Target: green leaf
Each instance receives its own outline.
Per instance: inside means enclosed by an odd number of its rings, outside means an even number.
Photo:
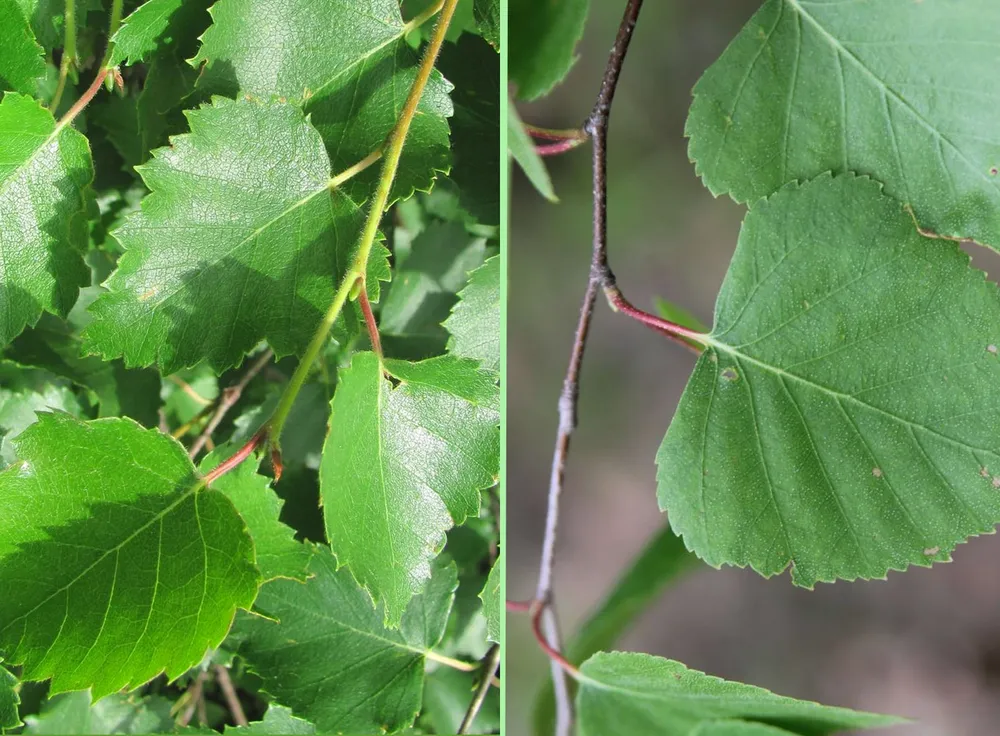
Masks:
[[[534,143],[525,129],[523,123],[517,113],[512,101],[508,101],[507,111],[508,147],[510,154],[525,173],[534,188],[544,197],[551,202],[558,202],[558,197],[555,195],[547,169],[542,159],[538,154]]]
[[[160,378],[155,371],[146,369],[128,370],[120,360],[105,362],[94,356],[82,356],[80,331],[91,319],[86,309],[102,290],[96,287],[86,287],[80,291],[80,298],[65,321],[50,315],[43,315],[35,326],[26,330],[16,338],[5,354],[13,360],[24,365],[40,367],[93,392],[98,402],[100,416],[127,416],[148,427],[156,426],[158,419]],[[66,406],[52,407],[69,411]]]
[[[134,695],[111,694],[91,704],[91,693],[84,691],[60,695],[48,701],[39,715],[25,717],[25,734],[50,734],[64,736],[71,734],[146,734],[172,732],[174,725],[171,710],[172,702],[164,697],[156,696],[141,697]]]
[[[36,92],[38,78],[45,74],[44,50],[36,41],[27,17],[16,0],[0,0],[0,25],[4,30],[3,41],[0,45],[0,84],[3,90],[11,90],[30,95]],[[9,121],[4,121],[4,137],[18,131],[11,125]],[[1,169],[5,169],[10,165],[5,157],[0,157],[4,164]]]
[[[65,38],[65,0],[14,0],[21,9],[25,18],[30,22],[35,38],[46,51],[51,52],[55,49],[63,47]],[[106,18],[106,12],[103,8],[100,0],[75,0],[75,12],[78,38],[77,42],[78,56],[86,57],[89,52],[90,42],[86,28],[87,13],[92,10],[98,11]],[[102,45],[106,35],[101,35]],[[105,27],[101,33],[106,34]],[[102,17],[102,23],[106,22]]]
[[[665,526],[652,539],[619,578],[613,589],[587,617],[579,629],[563,648],[570,662],[581,662],[600,651],[612,648],[637,619],[663,592],[667,586],[699,564],[697,557],[686,550],[683,543],[669,526]],[[552,732],[555,720],[555,701],[551,681],[547,681],[540,692],[534,710],[535,733],[548,734]]]
[[[136,110],[140,140],[140,162],[144,163],[149,157],[152,150],[168,143],[168,136],[182,133],[187,130],[187,121],[181,105],[191,106],[188,99],[198,74],[176,53],[156,55],[147,66],[147,73],[143,88],[137,99]]]
[[[148,154],[148,149],[143,149],[137,106],[137,97],[131,96],[106,95],[91,103],[88,108],[88,120],[91,120],[106,132],[108,140],[119,154],[124,162],[126,171],[130,171],[144,161]]]
[[[295,107],[284,103],[215,98],[212,104],[188,113],[192,133],[173,138],[171,148],[159,149],[139,171],[152,192],[113,234],[126,250],[104,293],[90,308],[96,319],[84,330],[84,348],[108,358],[123,356],[127,366],[158,364],[164,374],[197,364],[204,357],[217,372],[236,365],[264,338],[279,355],[303,352],[331,301],[340,275],[345,271],[360,230],[361,212],[345,195],[328,189],[330,170],[319,136]]]
[[[485,586],[480,594],[484,614],[487,618],[488,623],[487,634],[489,640],[498,643],[502,643],[503,626],[505,617],[505,602],[503,594],[504,573],[505,565],[505,555],[501,553],[491,571]]]
[[[446,530],[479,511],[480,491],[496,483],[499,463],[499,392],[490,375],[477,370],[473,362],[444,356],[417,363],[386,361],[384,369],[396,379],[398,386],[386,379],[375,354],[355,353],[350,366],[341,370],[320,469],[321,491],[328,540],[338,559],[371,594],[376,603],[383,603],[387,625],[397,626],[411,597],[419,593],[431,573],[431,561],[444,546]]]
[[[993,398],[1000,375],[1000,304],[997,287],[972,268],[956,243],[921,237],[901,203],[881,193],[880,185],[866,178],[825,176],[804,185],[790,185],[750,210],[716,307],[715,324],[658,454],[659,501],[688,547],[712,565],[748,565],[767,577],[791,565],[793,582],[810,588],[816,581],[884,577],[886,572],[948,559],[952,548],[970,535],[992,531],[1000,516],[1000,497],[989,473],[1000,473],[1000,409]]]
[[[0,733],[5,729],[10,729],[20,726],[21,722],[18,716],[18,708],[20,701],[18,694],[18,679],[2,665],[2,659],[0,659]]]
[[[758,687],[722,680],[688,668],[677,662],[644,654],[617,652],[595,654],[582,665],[578,679],[577,712],[580,736],[610,736],[615,733],[633,736],[688,736],[704,723],[725,719],[739,719],[764,723],[808,736],[818,736],[842,730],[874,728],[902,723],[902,719],[827,706],[780,696]],[[764,736],[763,733],[752,732],[746,736]]]
[[[562,0],[558,2],[538,2],[534,0],[509,0],[508,60],[510,81],[516,85],[518,99],[531,100],[543,96],[564,78],[576,61],[575,48],[582,36],[588,12],[588,0]]]
[[[253,545],[238,514],[224,494],[203,488],[183,448],[169,437],[121,418],[81,422],[65,414],[44,414],[15,441],[21,462],[0,474],[0,610],[0,647],[11,663],[24,665],[22,680],[52,679],[51,692],[92,688],[95,697],[142,684],[164,671],[173,679],[201,660],[207,648],[219,645],[228,630],[236,609],[250,607],[258,589],[258,573],[253,564]]]
[[[210,0],[149,0],[125,18],[112,39],[113,49],[110,64],[115,67],[121,64],[131,65],[148,60],[153,53],[175,45],[186,30],[195,25],[206,27],[210,21],[206,13]]]
[[[221,0],[210,9],[214,23],[203,36],[203,46],[192,63],[205,66],[198,84],[201,89],[234,97],[238,92],[264,98],[279,96],[302,105],[325,142],[335,172],[347,169],[380,147],[395,125],[416,75],[419,59],[404,39],[407,29],[402,19],[398,0],[359,0],[347,4],[339,0]],[[448,117],[452,114],[448,83],[435,71],[424,91],[406,141],[389,201],[408,197],[414,189],[429,190],[436,172],[449,169]],[[359,202],[367,198],[380,173],[377,165],[356,176],[345,186]]]
[[[246,461],[213,482],[212,488],[228,497],[244,522],[253,541],[257,565],[265,582],[279,577],[297,580],[305,580],[308,563],[313,554],[313,548],[295,540],[294,530],[279,521],[279,516],[284,503],[270,488],[270,479],[257,474],[255,461]],[[239,446],[226,445],[216,449],[201,462],[200,471],[204,474],[235,453]]]
[[[36,323],[43,310],[64,316],[76,301],[79,288],[89,282],[89,273],[81,255],[87,244],[85,189],[94,175],[87,140],[71,127],[58,128],[50,113],[29,97],[7,92],[0,104],[0,162],[0,253],[4,267],[0,282],[0,311],[4,316],[0,330],[0,346],[6,346],[28,325]]]
[[[995,134],[1000,108],[1000,81],[995,29],[1000,26],[1000,5],[990,0],[850,3],[826,1],[768,0],[696,86],[685,133],[690,137],[689,155],[708,188],[715,194],[727,193],[742,203],[770,194],[789,181],[809,179],[825,171],[865,173],[884,183],[887,192],[912,206],[921,225],[944,236],[973,238],[1000,248],[1000,138]]]
[[[448,177],[458,185],[460,202],[465,209],[483,224],[499,224],[500,160],[500,57],[482,40],[472,35],[463,35],[457,44],[445,44],[437,63],[438,68],[456,86],[452,93],[454,115],[451,121],[453,166]]]
[[[16,453],[12,441],[29,426],[35,423],[38,412],[57,410],[79,417],[83,415],[83,408],[67,382],[45,371],[26,368],[4,361],[0,365],[0,432],[3,438],[0,448],[0,467],[6,467],[16,461]]]
[[[420,708],[426,655],[438,642],[443,632],[456,583],[455,566],[438,564],[422,595],[411,600],[398,630],[383,627],[383,611],[373,608],[368,593],[359,588],[347,570],[337,570],[337,559],[325,548],[320,548],[309,564],[310,579],[304,584],[280,579],[263,586],[255,608],[275,621],[256,616],[241,616],[236,629],[245,638],[239,649],[253,671],[264,679],[264,690],[299,716],[313,722],[321,732],[354,733],[394,732],[411,725]]]
[[[483,38],[499,52],[501,48],[501,12],[499,0],[474,0],[473,8],[477,26]]]
[[[442,349],[447,341],[447,333],[442,326],[457,300],[456,294],[468,281],[469,273],[483,264],[486,252],[486,240],[470,234],[461,223],[433,221],[413,241],[405,257],[397,250],[394,281],[382,306],[378,328],[382,334],[409,336],[428,336],[438,338]],[[496,333],[497,321],[492,328]]]
[[[482,266],[471,273],[468,285],[460,292],[458,301],[444,325],[451,335],[448,346],[448,351],[457,356],[478,360],[484,370],[500,372],[500,336],[498,327],[501,323],[500,304],[500,264],[501,256],[497,255],[487,260]]]
[[[272,703],[268,708],[262,720],[238,727],[226,726],[224,732],[228,736],[273,736],[291,734],[316,734],[316,728],[314,724],[294,716],[291,709],[277,704]]]
[[[423,699],[424,714],[421,718],[421,723],[426,722],[431,730],[425,732],[440,734],[456,734],[475,694],[478,674],[473,672],[465,672],[445,667],[441,667],[426,675]],[[480,734],[500,733],[500,692],[498,688],[490,688],[483,705],[472,724],[469,733]]]

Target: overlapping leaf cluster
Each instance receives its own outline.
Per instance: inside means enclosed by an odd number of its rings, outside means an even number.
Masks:
[[[697,84],[686,127],[691,161],[707,188],[750,207],[716,308],[713,328],[694,341],[701,354],[657,457],[658,499],[685,546],[711,565],[749,566],[766,577],[789,569],[793,583],[809,587],[822,581],[882,578],[890,571],[949,559],[954,548],[972,535],[991,532],[1000,519],[1000,409],[993,390],[999,377],[1000,293],[958,246],[966,239],[1000,250],[1000,138],[997,133],[1000,49],[991,32],[1000,20],[997,5],[986,0],[848,3],[831,0],[767,0]],[[648,596],[633,589],[637,580],[647,589],[675,575],[688,553],[660,537],[593,618],[574,648],[587,659],[579,673],[577,701],[580,733],[760,734],[815,733],[880,725],[884,720],[797,703],[688,671],[677,663],[636,655],[593,653],[622,631]],[[575,22],[548,23],[523,34],[533,42],[510,67],[521,98],[532,99],[559,81],[571,63],[579,31]],[[541,164],[525,151],[515,150],[539,191],[550,194]],[[527,4],[513,3],[512,24],[544,19]],[[559,11],[581,20],[586,4],[567,3]],[[543,703],[539,723],[545,728],[550,710]]]
[[[498,550],[500,258],[498,254],[499,3],[463,0],[414,117],[366,271],[365,287],[381,328],[384,358],[373,351],[358,302],[348,301],[297,394],[279,441],[282,467],[260,466],[264,448],[210,483],[205,478],[266,424],[350,268],[380,175],[383,146],[400,117],[441,3],[389,0],[264,2],[181,0],[114,3],[110,15],[101,3],[0,1],[0,447],[0,728],[19,732],[167,733],[187,724],[188,732],[217,732],[237,717],[220,687],[231,679],[252,723],[225,732],[454,733],[479,679],[478,661],[500,636],[496,581],[486,582]],[[499,702],[493,693],[475,723],[484,733],[498,729]],[[115,70],[91,101],[85,91],[103,68]]]

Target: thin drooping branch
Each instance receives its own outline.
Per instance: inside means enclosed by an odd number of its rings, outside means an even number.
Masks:
[[[227,704],[227,706],[237,726],[248,726],[249,723],[227,669],[222,664],[218,664],[213,668],[216,674],[216,678]]]
[[[457,733],[461,735],[468,734],[476,718],[489,691],[500,664],[500,648],[498,644],[493,644],[484,658],[484,664],[482,676],[471,703],[461,723]]]
[[[217,408],[201,434],[192,445],[188,453],[193,460],[205,445],[225,416],[239,400],[243,391],[253,378],[257,376],[271,361],[273,357],[272,349],[266,349],[245,373],[238,383],[224,390]]]
[[[552,673],[556,703],[556,736],[568,736],[572,723],[572,712],[565,666],[573,667],[559,652],[560,647],[556,617],[551,609],[554,559],[559,513],[559,505],[571,435],[576,426],[580,373],[598,290],[614,289],[614,279],[607,262],[607,245],[606,156],[607,132],[613,98],[623,64],[643,0],[629,0],[608,60],[597,101],[582,130],[591,137],[593,148],[593,236],[591,269],[578,321],[568,366],[559,403],[559,422],[551,469],[546,523],[536,596],[537,606],[532,615],[533,631],[552,661]]]
[[[201,671],[198,675],[184,696],[190,701],[175,724],[182,728],[188,726],[192,719],[203,697],[204,685],[208,675],[205,671]]]

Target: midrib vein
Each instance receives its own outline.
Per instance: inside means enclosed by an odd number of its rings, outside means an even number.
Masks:
[[[733,357],[737,362],[745,361],[766,372],[792,380],[816,391],[823,393],[840,400],[844,400],[886,417],[894,421],[912,428],[919,429],[937,437],[949,443],[967,450],[973,450],[987,453],[996,457],[1000,457],[1000,451],[972,446],[941,433],[923,424],[911,421],[859,399],[853,395],[840,392],[756,359],[708,336],[705,343],[710,347]]]
[[[296,603],[287,599],[284,603],[290,608],[294,609],[307,616],[327,621],[345,630],[389,645],[425,657],[430,648],[421,649],[402,642],[391,640],[369,631],[358,629],[344,622]],[[300,645],[304,642],[296,642]]]
[[[247,235],[232,247],[226,250],[215,259],[204,265],[192,279],[178,284],[176,288],[167,292],[164,297],[151,306],[155,309],[160,307],[175,296],[182,290],[188,288],[204,274],[224,260],[236,253],[248,244],[257,238],[273,225],[305,205],[318,195],[330,191],[325,181],[322,187],[295,202]],[[193,226],[199,229],[211,229],[213,225],[209,223]]]
[[[11,620],[0,632],[5,633],[15,624],[28,618],[58,595],[69,590],[110,555],[118,552],[145,531],[153,524],[160,521],[203,486],[203,481],[199,479],[189,489],[185,491],[174,501],[141,525],[132,533],[118,544],[110,548],[72,579],[63,586],[55,590],[31,609]]]
[[[405,30],[405,26],[401,26],[396,33],[360,56],[350,62],[324,82],[315,90],[313,90],[309,100],[318,99],[322,91],[342,77],[346,75],[359,65],[364,63],[370,58],[383,49],[401,39]],[[310,106],[308,99],[303,106],[307,110]]]

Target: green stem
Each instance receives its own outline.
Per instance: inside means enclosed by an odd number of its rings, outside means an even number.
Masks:
[[[291,408],[309,373],[312,365],[326,344],[330,331],[356,284],[364,290],[367,264],[382,216],[387,205],[406,138],[424,89],[431,75],[434,65],[459,0],[445,0],[439,19],[401,113],[388,139],[380,179],[363,229],[355,256],[342,281],[330,306],[284,392],[268,424],[270,440],[275,447],[280,447],[280,437]]]
[[[65,35],[62,60],[60,66],[58,85],[49,107],[55,113],[64,91],[70,66],[76,61],[76,33],[75,10],[75,0],[65,0]]]
[[[100,67],[106,67],[110,61],[113,49],[113,44],[112,40],[120,25],[123,6],[123,0],[113,0],[109,28],[108,41],[105,54]]]
[[[444,0],[439,0],[438,2],[424,10],[404,25],[403,32],[404,36],[422,25],[434,15],[441,10],[444,5]]]

